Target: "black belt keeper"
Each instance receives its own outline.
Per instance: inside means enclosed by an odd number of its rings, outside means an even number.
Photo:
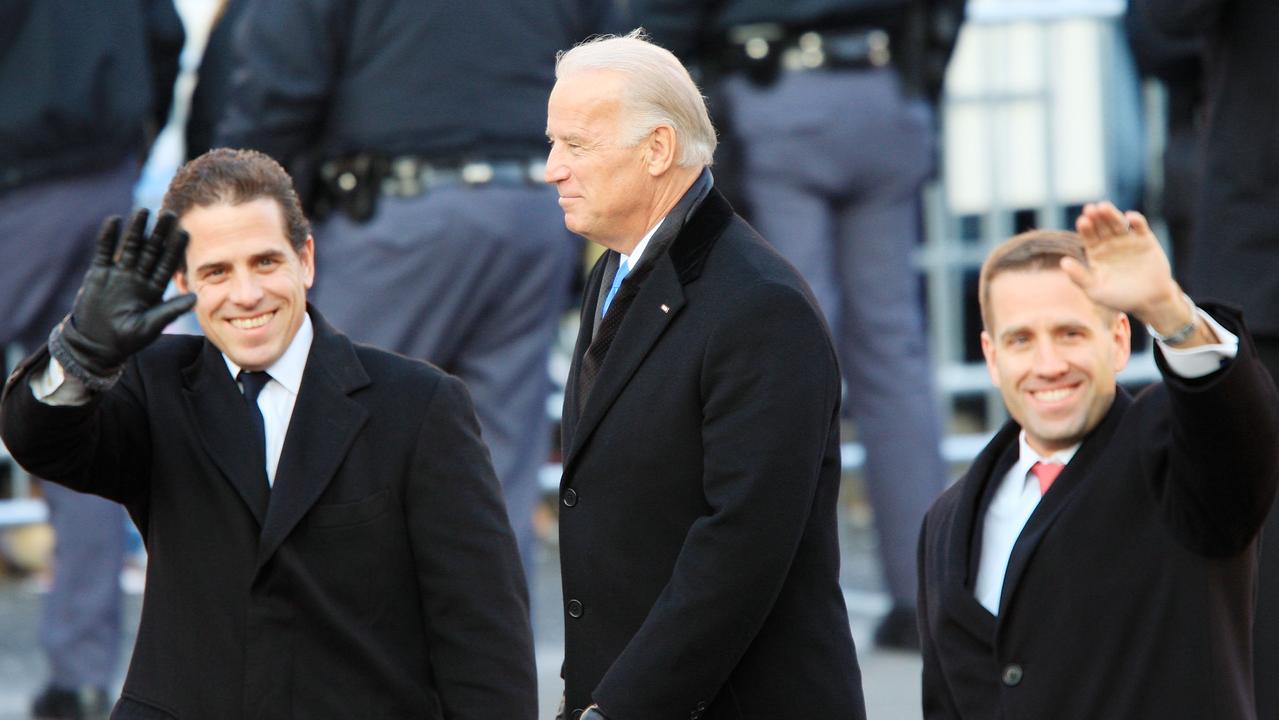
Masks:
[[[798,71],[824,69],[873,68],[886,66],[892,61],[889,32],[879,28],[864,28],[821,31],[816,30],[796,31],[774,23],[761,23],[734,27],[728,33],[720,65],[726,73],[741,72],[758,86],[769,86],[775,82],[783,70]]]

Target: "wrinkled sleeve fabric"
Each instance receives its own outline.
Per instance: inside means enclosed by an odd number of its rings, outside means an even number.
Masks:
[[[1259,359],[1239,313],[1210,304],[1205,309],[1239,338],[1238,355],[1218,372],[1201,378],[1183,379],[1170,370],[1161,352],[1155,356],[1165,382],[1138,398],[1133,419],[1144,433],[1141,458],[1144,475],[1151,479],[1152,487],[1175,534],[1191,549],[1210,556],[1231,556],[1245,549],[1256,536],[1274,499],[1279,471],[1279,395],[1271,378]]]
[[[31,389],[31,377],[44,372],[49,362],[48,349],[43,348],[22,363],[6,383],[0,407],[0,433],[13,458],[32,474],[78,491],[97,495],[127,505],[139,496],[149,477],[146,461],[151,455],[151,442],[142,384],[134,361],[128,362],[121,380],[108,392],[92,394],[83,404],[55,406],[40,402]]]

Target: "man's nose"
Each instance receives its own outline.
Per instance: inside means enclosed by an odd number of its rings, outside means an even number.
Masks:
[[[257,304],[263,296],[263,292],[260,283],[253,273],[248,272],[233,273],[230,297],[231,301],[239,306],[251,307]]]
[[[1063,374],[1069,367],[1061,350],[1056,344],[1050,341],[1039,343],[1036,348],[1034,356],[1034,371],[1041,376],[1055,376]]]
[[[566,179],[569,175],[567,166],[558,158],[560,154],[553,145],[549,152],[544,173],[544,180],[545,182],[554,184]]]

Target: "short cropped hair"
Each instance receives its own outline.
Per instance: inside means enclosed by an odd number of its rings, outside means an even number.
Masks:
[[[1004,272],[1023,271],[1059,270],[1062,258],[1071,257],[1087,267],[1088,263],[1082,240],[1076,232],[1036,229],[1016,235],[995,247],[986,258],[981,268],[979,280],[979,301],[984,329],[989,332],[993,332],[993,319],[990,304],[990,286],[993,279]]]
[[[673,128],[681,150],[678,166],[711,166],[717,141],[704,98],[686,69],[672,53],[650,41],[641,27],[624,36],[599,35],[557,55],[556,80],[581,71],[610,71],[622,74],[626,79],[623,101],[626,121],[630,126],[630,135],[625,142],[633,147],[656,127],[665,123]]]
[[[206,207],[218,204],[238,205],[263,198],[274,199],[282,210],[285,234],[295,251],[301,251],[311,233],[310,225],[303,212],[291,178],[281,165],[267,155],[255,150],[220,148],[205,153],[183,165],[174,176],[163,199],[162,209],[172,212],[180,219],[194,207]]]

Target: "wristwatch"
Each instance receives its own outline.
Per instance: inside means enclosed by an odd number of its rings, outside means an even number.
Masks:
[[[580,717],[580,720],[608,720],[607,716],[601,711],[597,705],[592,705],[586,709]]]

